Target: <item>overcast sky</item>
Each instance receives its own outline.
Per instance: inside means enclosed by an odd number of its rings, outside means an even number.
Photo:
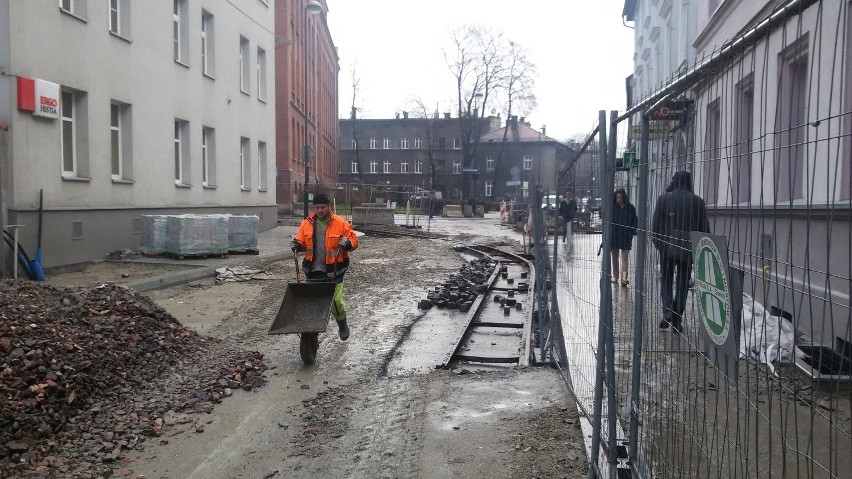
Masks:
[[[339,95],[340,117],[348,117],[352,99],[351,70],[353,63],[361,80],[360,102],[363,118],[393,118],[397,111],[411,108],[411,99],[419,97],[430,106],[438,103],[440,111],[456,111],[450,102],[455,94],[453,79],[443,57],[449,30],[468,24],[477,24],[501,30],[506,37],[527,48],[538,72],[535,91],[538,106],[526,117],[534,129],[547,124],[547,135],[560,140],[589,132],[596,121],[598,110],[625,109],[625,78],[632,72],[633,30],[623,26],[621,16],[624,0],[537,0],[533,2],[513,0],[328,0],[328,18],[331,34],[340,56]]]

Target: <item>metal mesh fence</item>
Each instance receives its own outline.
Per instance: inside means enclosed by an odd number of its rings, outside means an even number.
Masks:
[[[565,355],[554,354],[587,417],[593,475],[609,475],[629,469],[638,477],[848,477],[852,461],[852,315],[849,298],[852,285],[852,124],[851,15],[848,1],[825,1],[802,7],[719,62],[705,62],[691,81],[662,93],[636,114],[600,114],[594,147],[599,148],[602,234],[575,234],[556,256],[551,294],[554,334],[565,340]],[[619,189],[636,210],[635,230],[630,216],[611,193]],[[722,236],[718,246],[706,238],[699,242],[691,231]],[[670,105],[677,115],[658,114]]]

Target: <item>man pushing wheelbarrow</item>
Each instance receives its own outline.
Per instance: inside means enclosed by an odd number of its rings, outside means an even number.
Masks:
[[[345,341],[350,337],[343,297],[343,277],[349,266],[348,253],[358,247],[358,240],[349,222],[342,217],[334,214],[330,210],[330,200],[326,194],[316,194],[313,200],[314,212],[302,221],[296,236],[291,242],[290,247],[295,253],[306,251],[301,267],[308,283],[329,282],[336,283],[333,294],[332,313],[338,325],[340,340]]]

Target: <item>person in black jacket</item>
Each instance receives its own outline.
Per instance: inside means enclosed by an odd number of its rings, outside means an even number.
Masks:
[[[567,190],[564,194],[559,206],[558,214],[562,219],[566,227],[565,235],[563,240],[567,245],[567,251],[570,255],[571,249],[570,239],[572,231],[572,223],[576,214],[577,208],[577,204],[573,197],[572,193]]]
[[[665,330],[670,324],[676,332],[682,331],[682,318],[685,307],[692,267],[692,257],[690,235],[690,231],[710,232],[709,223],[705,203],[701,198],[692,192],[691,174],[686,171],[678,171],[674,175],[665,193],[658,198],[653,215],[652,224],[652,242],[660,254],[661,280],[661,296],[663,319],[658,326]],[[676,286],[673,297],[672,286]],[[675,271],[678,275],[675,281]]]
[[[616,283],[619,279],[619,271],[621,271],[620,277],[621,285],[626,287],[629,283],[628,275],[629,263],[629,253],[632,248],[632,244],[638,222],[637,214],[634,205],[630,204],[625,190],[621,188],[614,192],[614,208],[613,212],[611,245],[612,273],[611,282]],[[622,260],[619,266],[619,255]]]

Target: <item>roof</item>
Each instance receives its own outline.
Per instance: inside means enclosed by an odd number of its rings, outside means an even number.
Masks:
[[[509,131],[505,141],[510,142],[537,142],[541,141],[550,142],[556,142],[558,141],[520,122],[515,122],[509,125]],[[506,126],[504,126],[483,135],[480,139],[480,143],[498,142],[502,142],[504,133]]]

